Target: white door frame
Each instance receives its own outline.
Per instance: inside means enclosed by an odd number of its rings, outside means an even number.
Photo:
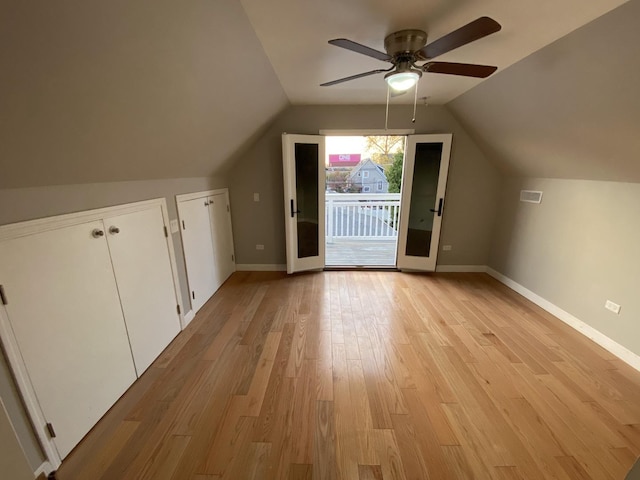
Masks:
[[[42,447],[47,461],[56,469],[61,465],[61,459],[54,443],[47,433],[45,417],[38,402],[24,362],[5,307],[0,304],[0,337],[7,359],[15,378],[17,386],[23,398],[26,409],[34,428],[34,432]],[[165,198],[159,198],[150,200],[39,219],[0,226],[0,241],[8,240],[51,230],[98,220],[102,220],[123,214],[135,212],[152,208],[161,207],[165,227],[169,229],[169,218]],[[180,288],[177,273],[175,257],[171,235],[167,235],[167,240],[177,304],[183,312]],[[181,326],[183,323],[183,315],[180,314]]]
[[[397,268],[409,271],[435,271],[436,267],[443,212],[445,205],[445,197],[452,141],[452,134],[421,134],[419,135],[408,135],[407,140],[402,179],[399,232],[397,248]],[[416,149],[417,143],[442,143],[442,149],[435,203],[432,210],[441,212],[434,216],[429,257],[408,256],[406,252],[411,196],[412,191]]]
[[[301,271],[322,269],[325,265],[325,143],[325,137],[320,135],[298,135],[284,133],[282,137],[283,155],[284,206],[286,241],[287,270],[289,274]],[[318,144],[318,256],[303,258],[298,258],[297,249],[297,212],[298,202],[296,192],[295,163],[295,143]]]

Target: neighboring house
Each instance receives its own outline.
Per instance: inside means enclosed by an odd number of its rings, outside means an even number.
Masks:
[[[388,183],[382,167],[374,162],[370,159],[364,159],[352,170],[347,179],[349,184],[359,188],[360,192],[365,193],[388,193]]]

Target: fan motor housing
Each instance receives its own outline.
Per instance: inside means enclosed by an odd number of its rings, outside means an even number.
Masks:
[[[425,46],[427,41],[427,33],[421,30],[410,29],[392,33],[385,38],[384,43],[385,49],[388,54],[394,57],[405,54],[412,54]]]

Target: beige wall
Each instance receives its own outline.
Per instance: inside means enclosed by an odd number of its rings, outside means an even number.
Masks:
[[[186,177],[206,177],[217,174],[229,158],[288,104],[284,91],[239,1],[235,0],[191,0],[187,2],[154,0],[70,1],[43,2],[38,0],[3,2],[0,18],[2,73],[0,77],[0,188],[5,188]]]
[[[575,180],[545,179],[511,179],[505,183],[490,259],[490,266],[576,317],[640,356],[640,298],[638,291],[640,284],[640,184]],[[544,191],[543,200],[539,205],[519,202],[519,192],[521,188]],[[603,308],[607,299],[623,306],[619,316]]]
[[[281,133],[318,134],[320,129],[384,129],[385,106],[294,106],[285,111],[236,163],[229,173],[229,181],[237,264],[282,264],[286,263],[284,232],[284,212]],[[415,129],[416,133],[453,133],[453,144],[441,243],[453,245],[453,251],[440,253],[438,263],[445,265],[483,265],[487,262],[501,176],[444,106],[419,107],[416,124],[411,123],[412,107],[398,106],[391,109],[389,128]],[[260,203],[253,202],[253,192],[260,194]],[[256,251],[255,244],[264,244],[264,251]]]
[[[492,76],[447,105],[490,159],[514,176],[534,178],[558,178],[606,181],[640,182],[640,136],[637,129],[640,124],[640,96],[637,92],[640,81],[640,29],[637,22],[640,17],[640,0],[632,0]]]
[[[215,178],[181,178],[177,179],[85,184],[12,189],[0,189],[0,225],[61,214],[74,212],[161,197],[166,198],[170,219],[177,218],[175,195],[226,187],[226,180],[222,177]],[[5,401],[7,409],[28,457],[31,467],[35,469],[43,462],[42,454],[31,432],[4,358],[0,355],[0,395]],[[190,306],[184,260],[180,236],[178,232],[172,236],[175,250],[183,304],[187,310]]]

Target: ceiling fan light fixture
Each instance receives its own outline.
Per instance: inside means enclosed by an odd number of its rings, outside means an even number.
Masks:
[[[414,86],[418,81],[420,77],[420,72],[412,70],[408,71],[396,71],[385,75],[385,79],[390,88],[397,92],[404,92],[408,90]]]

